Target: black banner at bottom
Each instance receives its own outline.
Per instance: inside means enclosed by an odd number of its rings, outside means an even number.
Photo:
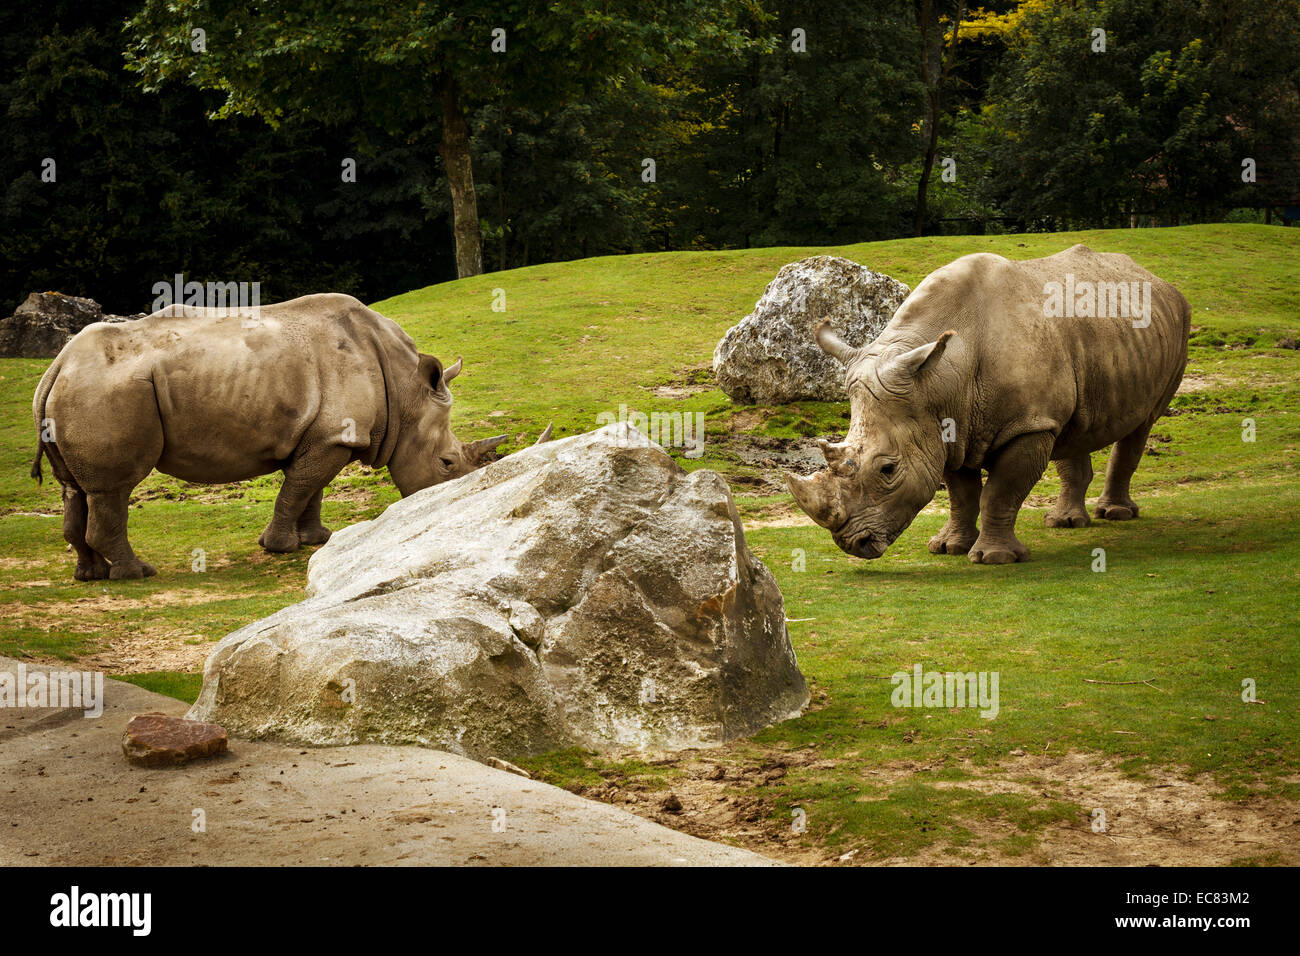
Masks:
[[[1044,929],[1071,940],[1132,937],[1187,940],[1193,934],[1223,945],[1282,931],[1292,919],[1282,908],[1293,895],[1295,870],[1194,869],[788,868],[731,870],[553,869],[542,874],[530,869],[269,868],[243,869],[12,868],[0,870],[6,941],[77,936],[76,944],[93,941],[195,943],[216,926],[225,934],[248,934],[260,944],[364,941],[406,925],[410,929],[448,918],[484,929],[513,929],[531,935],[568,918],[586,935],[605,926],[623,931],[647,921],[676,935],[696,930],[728,933],[728,939],[767,935],[773,921],[787,919],[811,931],[869,937],[876,930],[901,930],[922,939],[940,927],[948,939],[962,927],[1040,938]]]

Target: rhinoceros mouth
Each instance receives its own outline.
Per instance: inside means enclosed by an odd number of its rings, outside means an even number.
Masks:
[[[881,557],[892,542],[889,540],[873,534],[865,534],[852,539],[833,535],[836,544],[846,553],[852,556],[867,560],[871,560]]]

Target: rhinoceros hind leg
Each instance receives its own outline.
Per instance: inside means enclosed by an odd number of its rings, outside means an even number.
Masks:
[[[982,479],[979,469],[962,469],[957,471],[945,471],[944,478],[949,494],[950,507],[948,520],[938,533],[928,542],[928,548],[932,553],[956,555],[968,553],[978,536],[977,520],[979,515]]]
[[[1021,435],[999,450],[989,469],[989,479],[984,487],[980,502],[981,520],[980,534],[968,553],[968,558],[972,563],[989,564],[1004,564],[1030,560],[1030,551],[1015,537],[1014,526],[1019,510],[1032,487],[1042,477],[1056,437],[1047,431]]]
[[[106,559],[87,544],[86,537],[88,510],[85,492],[75,485],[65,484],[63,488],[64,518],[63,530],[65,539],[76,551],[78,559],[74,576],[76,580],[83,581],[105,579],[109,577],[110,567]]]
[[[87,506],[86,543],[110,563],[108,578],[113,579],[134,579],[156,575],[155,567],[138,559],[128,540],[127,533],[130,488],[109,492],[88,492],[86,496]]]
[[[300,545],[315,545],[322,544],[328,541],[332,532],[321,523],[320,513],[323,494],[323,490],[317,492],[308,503],[297,523],[297,533]]]
[[[1096,517],[1108,520],[1130,520],[1138,517],[1139,508],[1130,495],[1130,482],[1144,452],[1147,438],[1153,422],[1149,422],[1116,443],[1109,457],[1103,494],[1095,506],[1094,513]]]
[[[1055,503],[1045,517],[1045,526],[1050,527],[1082,528],[1091,524],[1086,505],[1087,489],[1094,475],[1090,455],[1085,453],[1073,458],[1058,460],[1056,464],[1061,481],[1061,490]]]

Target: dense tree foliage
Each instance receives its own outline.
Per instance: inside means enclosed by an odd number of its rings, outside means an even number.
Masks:
[[[1008,49],[983,110],[983,190],[988,200],[1015,215],[1065,224],[1127,225],[1135,215],[1170,223],[1218,218],[1234,206],[1264,202],[1258,183],[1243,182],[1243,163],[1251,159],[1275,200],[1300,198],[1300,3],[1290,0],[1100,0],[1068,4],[1031,0],[1020,5],[1005,34]]]
[[[424,195],[439,173],[418,140],[377,150],[355,185],[345,187],[339,176],[340,156],[355,154],[354,133],[306,123],[273,131],[256,119],[211,122],[206,115],[220,100],[183,85],[159,95],[143,92],[123,66],[121,24],[136,4],[111,0],[90,6],[67,0],[0,11],[4,56],[0,64],[0,137],[6,144],[0,159],[0,292],[6,314],[30,291],[50,289],[91,296],[118,312],[148,310],[153,284],[180,272],[200,281],[261,281],[263,300],[275,300],[315,289],[346,289],[367,296],[428,281],[450,268],[450,238],[442,222],[429,218]]]
[[[389,0],[383,3],[332,0],[266,0],[255,7],[195,0],[146,0],[130,24],[132,64],[153,86],[178,77],[225,95],[220,115],[257,115],[276,125],[284,118],[302,117],[337,124],[369,123],[392,138],[436,120],[440,125],[439,149],[450,190],[459,276],[482,272],[481,240],[467,114],[492,102],[521,109],[558,110],[575,98],[599,96],[620,78],[691,53],[703,43],[731,41],[718,25],[727,21],[724,4],[707,0],[606,0],[598,6],[579,0]]]
[[[583,256],[651,250],[848,242],[937,230],[1171,223],[1221,219],[1234,209],[1300,199],[1300,0],[995,0],[976,7],[954,0],[740,0],[585,3],[278,0],[253,6],[209,0],[51,0],[0,9],[0,257],[0,314],[38,288],[90,295],[121,312],[148,308],[153,284],[179,272],[199,281],[260,281],[267,301],[327,288],[373,298],[472,272]],[[1242,181],[1245,160],[1257,170],[1257,182]]]

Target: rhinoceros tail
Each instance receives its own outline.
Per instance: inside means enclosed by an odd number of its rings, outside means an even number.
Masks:
[[[48,447],[45,439],[46,413],[46,401],[58,375],[64,360],[64,352],[61,351],[44,373],[38,385],[33,401],[33,410],[38,442],[37,452],[30,471],[30,476],[43,485],[41,462],[42,454],[48,457],[56,477],[61,477],[60,462],[56,460],[57,451],[52,444]]]

